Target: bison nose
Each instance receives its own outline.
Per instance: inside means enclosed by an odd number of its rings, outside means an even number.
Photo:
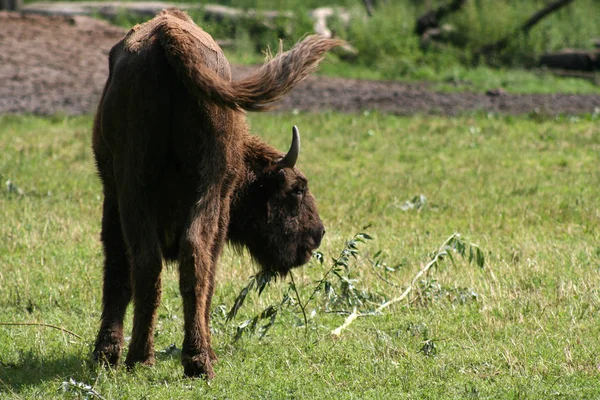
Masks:
[[[315,242],[315,248],[317,248],[320,246],[321,242],[322,239],[325,233],[325,228],[321,224],[313,233],[313,238]]]

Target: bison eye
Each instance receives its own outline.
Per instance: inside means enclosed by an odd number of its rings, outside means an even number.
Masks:
[[[296,188],[293,192],[294,195],[300,197],[302,197],[304,195],[305,191],[305,189],[301,188]]]

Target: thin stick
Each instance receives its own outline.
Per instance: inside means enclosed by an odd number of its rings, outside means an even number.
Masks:
[[[348,316],[342,325],[335,329],[331,331],[331,334],[335,336],[339,336],[341,335],[341,331],[351,324],[354,320],[360,316],[362,315],[358,312],[356,307],[354,307],[354,309],[352,313]]]
[[[55,329],[60,330],[73,336],[81,340],[83,340],[83,338],[77,334],[65,328],[58,326],[50,324],[43,323],[29,322],[0,322],[0,326],[38,326],[51,328]]]
[[[386,308],[393,304],[401,301],[405,299],[413,289],[414,285],[419,278],[425,273],[437,262],[437,258],[434,258],[434,260],[430,261],[424,268],[418,272],[413,279],[410,284],[401,295],[386,302],[379,306],[375,311],[377,313],[381,312],[385,308]]]
[[[374,265],[372,268],[374,273],[376,274],[376,276],[386,283],[394,287],[399,288],[399,287],[400,286],[395,283],[390,281],[383,276],[376,270],[375,269]]]
[[[313,291],[306,302],[305,301],[304,306],[305,308],[308,304],[314,297],[319,290],[322,282],[326,281],[325,280],[335,267],[335,265],[333,265],[326,273],[321,279],[318,284]],[[291,270],[290,273],[291,275]]]
[[[12,394],[15,399],[22,399],[22,397],[21,397],[17,394],[0,378],[0,383]]]

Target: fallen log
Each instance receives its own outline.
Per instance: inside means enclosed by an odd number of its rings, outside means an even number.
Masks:
[[[22,0],[0,0],[0,10],[14,11],[18,11],[21,8],[22,4]]]
[[[314,31],[318,34],[326,37],[331,38],[333,35],[332,31],[328,28],[327,21],[330,17],[336,16],[341,20],[343,24],[347,26],[350,20],[350,13],[342,8],[324,7],[320,7],[309,12],[310,15],[314,22],[313,27]]]
[[[343,8],[321,7],[310,11],[310,17],[314,20],[313,29],[318,34],[330,38],[335,37],[334,33],[328,28],[327,20],[331,17],[335,16],[340,19],[342,23],[346,26],[350,23],[350,13]],[[341,58],[350,59],[355,58],[358,54],[357,50],[346,42],[345,44],[335,49],[334,53],[338,54]]]
[[[600,70],[600,50],[592,51],[582,50],[566,49],[558,52],[546,53],[540,56],[540,64],[549,68],[565,70],[586,71],[593,71]]]

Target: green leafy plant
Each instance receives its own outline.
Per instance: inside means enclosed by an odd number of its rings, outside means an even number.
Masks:
[[[332,258],[330,267],[318,281],[307,299],[303,301],[300,295],[292,273],[290,270],[290,281],[279,302],[271,305],[255,316],[237,325],[234,341],[238,340],[246,333],[253,333],[258,332],[261,339],[273,325],[280,311],[285,308],[293,309],[297,307],[302,315],[305,329],[308,329],[309,323],[306,311],[308,305],[317,299],[317,295],[321,292],[323,303],[321,307],[326,312],[336,312],[349,315],[348,307],[362,306],[368,301],[373,299],[377,296],[366,290],[357,288],[358,279],[352,276],[352,267],[360,255],[359,245],[373,239],[369,234],[362,232],[356,234],[353,238],[347,241],[337,256]],[[231,321],[235,317],[249,295],[253,290],[257,291],[259,296],[274,277],[268,273],[262,272],[251,277],[247,285],[241,290],[227,315],[227,321]],[[321,267],[325,261],[325,256],[320,252],[315,252],[313,258]],[[265,324],[259,325],[265,319]],[[366,230],[368,226],[362,229]]]
[[[360,280],[354,274],[354,269],[366,266],[364,262],[358,262],[362,255],[359,246],[374,238],[365,232],[360,232],[347,241],[336,257],[332,257],[330,266],[321,278],[317,281],[308,298],[304,302],[301,297],[292,272],[290,272],[290,281],[280,301],[267,307],[261,312],[237,325],[234,341],[249,333],[258,333],[262,339],[273,325],[279,313],[284,309],[300,312],[303,318],[305,331],[309,329],[309,319],[306,312],[309,304],[320,300],[320,305],[315,308],[328,313],[348,314],[347,325],[358,316],[376,315],[393,303],[401,301],[420,283],[417,301],[424,304],[434,298],[447,298],[462,304],[478,298],[478,294],[469,289],[459,288],[446,289],[433,279],[418,280],[435,267],[446,257],[455,265],[453,254],[457,254],[480,267],[484,267],[485,257],[482,251],[477,245],[464,241],[460,235],[456,233],[450,236],[431,256],[432,260],[418,273],[401,296],[387,300],[385,296],[359,287]],[[249,283],[241,290],[227,316],[227,321],[231,321],[236,315],[253,289],[260,295],[273,277],[265,273],[260,273],[250,278]],[[377,251],[372,258],[363,257],[374,268],[383,268],[387,271],[394,271],[394,268],[387,267],[381,257],[382,251]],[[424,353],[430,355],[435,353],[435,343],[427,338]],[[316,252],[313,259],[322,266],[325,262],[325,256],[320,252]],[[388,284],[399,287],[397,284],[385,279]],[[339,334],[341,330],[334,330],[334,334]],[[370,227],[365,225],[363,231]],[[261,326],[261,321],[267,321]]]

